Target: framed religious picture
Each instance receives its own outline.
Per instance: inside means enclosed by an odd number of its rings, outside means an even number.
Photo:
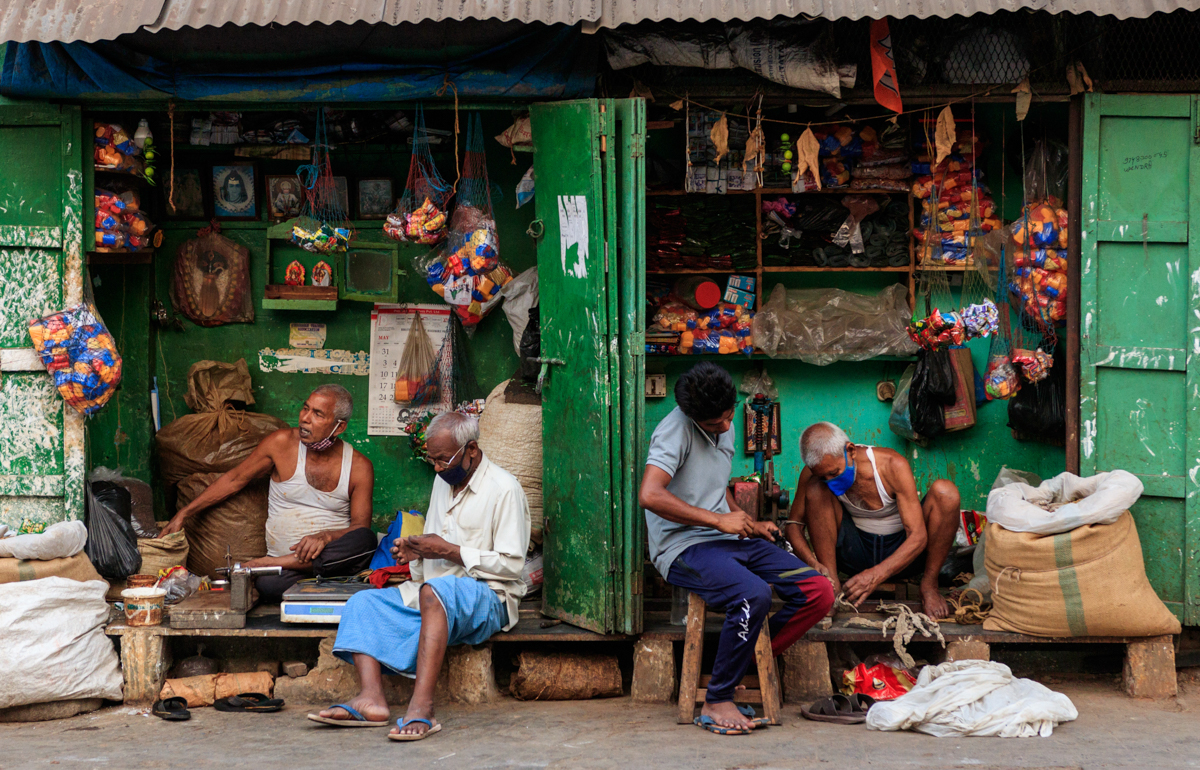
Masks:
[[[206,201],[206,186],[203,182],[201,168],[176,168],[174,172],[173,187],[163,191],[165,217],[172,220],[189,220],[204,221],[208,220]]]
[[[281,221],[297,217],[300,213],[304,198],[303,189],[297,175],[266,175],[266,199],[268,218],[273,221]]]
[[[352,211],[349,206],[348,183],[347,177],[340,176],[333,177],[336,196],[335,200],[345,214],[348,220],[352,215]]]
[[[226,163],[212,166],[213,209],[215,218],[231,220],[258,220],[260,211],[257,180],[257,165],[251,161],[231,161]]]
[[[384,219],[394,210],[395,202],[393,195],[393,181],[389,178],[368,178],[357,180],[357,214],[355,218],[364,220],[379,219]]]

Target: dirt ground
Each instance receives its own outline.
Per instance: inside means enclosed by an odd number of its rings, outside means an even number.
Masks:
[[[1129,699],[1108,681],[1044,681],[1071,697],[1081,715],[1076,722],[1063,725],[1049,739],[939,739],[919,734],[872,733],[863,727],[820,724],[802,720],[795,705],[785,705],[785,724],[740,737],[720,737],[675,723],[675,707],[636,705],[627,698],[582,702],[520,702],[507,699],[493,706],[473,708],[445,706],[439,715],[445,729],[423,742],[403,744],[386,741],[386,729],[326,729],[304,719],[309,707],[292,703],[281,713],[237,715],[200,707],[189,722],[165,722],[133,708],[115,707],[69,719],[44,723],[0,724],[0,768],[7,770],[65,765],[74,768],[184,768],[188,770],[246,768],[437,768],[504,769],[671,768],[705,769],[860,768],[1180,768],[1200,766],[1200,686],[1186,687],[1174,701],[1151,702]]]

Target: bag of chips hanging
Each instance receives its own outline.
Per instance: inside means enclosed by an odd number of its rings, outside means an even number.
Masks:
[[[439,394],[439,381],[437,365],[437,355],[423,321],[421,312],[416,312],[414,317],[396,375],[394,390],[394,401],[414,405],[428,404],[437,401]]]
[[[395,240],[426,245],[435,245],[445,238],[448,230],[448,207],[453,190],[441,177],[434,163],[422,108],[418,106],[416,113],[412,154],[408,177],[404,192],[394,212],[388,215],[383,228],[385,233]]]
[[[424,272],[431,288],[452,306],[467,330],[472,330],[500,300],[499,291],[514,277],[500,259],[486,166],[482,123],[479,115],[475,113],[469,126],[463,174],[458,186],[457,203],[451,219],[447,238],[430,260],[418,262],[418,268]]]
[[[94,414],[111,399],[121,381],[122,359],[116,348],[114,340],[92,304],[88,302],[30,321],[28,329],[34,346],[47,370],[53,378],[56,388],[67,404],[85,415]]]

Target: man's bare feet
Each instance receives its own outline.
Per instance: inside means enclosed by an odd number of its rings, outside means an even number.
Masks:
[[[932,619],[937,620],[946,618],[949,614],[949,608],[945,600],[938,590],[936,586],[930,586],[922,585],[921,590],[924,613]]]
[[[435,726],[439,724],[433,717],[434,711],[432,703],[419,704],[411,700],[403,720],[418,719],[427,719]],[[433,728],[423,722],[413,722],[408,724],[402,729],[395,727],[389,733],[394,734],[418,736],[422,735]]]
[[[702,708],[701,715],[711,717],[720,727],[748,730],[754,729],[754,724],[745,716],[739,712],[735,704],[731,701],[719,703],[705,703]]]
[[[381,698],[377,700],[361,694],[346,703],[357,711],[369,721],[375,722],[386,721],[391,717],[386,701]],[[339,707],[332,707],[318,713],[320,717],[338,720],[352,721],[353,717],[345,710]]]

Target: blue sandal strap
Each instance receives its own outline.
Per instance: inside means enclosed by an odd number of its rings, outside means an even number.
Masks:
[[[401,730],[408,725],[417,722],[426,724],[431,730],[433,726],[431,721],[427,719],[421,718],[403,719],[403,718],[397,721],[397,725]]]
[[[365,716],[352,707],[346,704],[335,704],[329,709],[340,708],[346,711],[356,721],[364,722],[368,721]]]

